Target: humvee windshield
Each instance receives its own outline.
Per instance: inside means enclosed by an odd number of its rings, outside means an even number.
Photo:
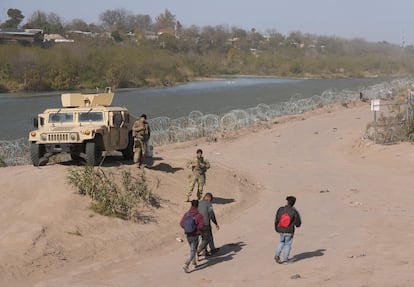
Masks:
[[[103,120],[103,113],[101,112],[83,112],[78,114],[79,118],[79,122],[102,122]]]
[[[49,114],[49,123],[64,123],[73,122],[73,113],[71,112],[64,112],[60,113],[53,113]]]

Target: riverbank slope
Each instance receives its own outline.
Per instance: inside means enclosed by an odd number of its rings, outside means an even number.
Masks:
[[[293,286],[412,286],[414,228],[412,224],[414,195],[410,190],[413,183],[414,160],[410,143],[387,146],[374,145],[362,138],[366,125],[372,118],[369,105],[360,102],[349,109],[342,106],[328,107],[301,115],[284,117],[230,134],[219,135],[217,142],[198,141],[166,146],[157,150],[159,170],[149,169],[147,174],[155,180],[161,178],[161,195],[165,199],[160,210],[148,213],[157,215],[157,223],[151,222],[145,225],[135,225],[114,219],[91,215],[84,198],[80,198],[64,184],[66,166],[49,166],[39,169],[28,166],[0,169],[2,183],[0,214],[4,231],[0,240],[2,250],[8,250],[1,265],[6,274],[1,285],[18,286],[192,286],[270,286],[274,285]],[[177,241],[176,237],[183,237],[177,223],[189,204],[181,201],[186,189],[184,162],[198,148],[203,148],[205,155],[212,163],[206,189],[218,197],[215,204],[221,229],[215,233],[216,244],[222,248],[216,256],[199,262],[199,268],[190,274],[184,274],[182,264],[188,251],[187,243]],[[295,262],[288,265],[279,265],[272,260],[279,239],[273,228],[274,213],[279,206],[284,204],[286,195],[297,196],[296,206],[303,218],[303,226],[297,229],[291,254]],[[64,255],[69,246],[75,249],[80,246],[94,252],[80,260]],[[25,266],[9,265],[15,254],[34,259]],[[48,224],[64,224],[65,228],[47,228]],[[51,241],[48,234],[55,234],[60,241]],[[40,176],[46,180],[42,185],[36,184]],[[55,261],[49,263],[41,260],[54,257]],[[24,275],[18,273],[22,268],[27,271]],[[73,235],[78,230],[81,235]]]

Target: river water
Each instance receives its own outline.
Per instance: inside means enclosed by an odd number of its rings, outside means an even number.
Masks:
[[[202,81],[193,82],[169,88],[146,88],[117,90],[114,98],[113,105],[125,106],[136,116],[145,112],[149,118],[165,116],[173,119],[187,115],[193,111],[200,111],[204,114],[211,113],[219,115],[235,109],[244,109],[257,106],[259,104],[275,104],[293,99],[307,98],[316,95],[321,95],[325,90],[333,89],[338,91],[346,89],[356,91],[368,86],[390,80],[391,78],[328,79],[308,80],[298,80],[274,78],[241,77],[220,80]],[[46,108],[61,107],[60,92],[0,94],[0,140],[11,140],[26,137],[32,128],[32,119]]]

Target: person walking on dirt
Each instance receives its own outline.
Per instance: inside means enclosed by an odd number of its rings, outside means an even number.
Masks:
[[[280,235],[280,241],[274,258],[277,263],[288,263],[290,253],[295,230],[295,227],[301,227],[301,218],[298,211],[294,207],[296,200],[295,196],[289,196],[285,199],[287,200],[287,205],[279,208],[276,214],[275,219],[275,229]],[[280,257],[283,250],[284,251],[283,262]]]
[[[146,114],[142,114],[140,118],[136,121],[135,121],[132,129],[133,133],[134,141],[134,160],[133,160],[136,165],[137,163],[139,168],[143,164],[145,155],[147,148],[147,143],[150,137],[150,128],[148,123],[146,120]]]
[[[183,228],[187,238],[190,247],[190,251],[188,259],[184,262],[183,268],[186,273],[190,273],[189,265],[192,263],[193,267],[197,268],[196,253],[199,242],[199,237],[201,234],[201,229],[203,228],[204,222],[203,216],[199,212],[197,208],[199,204],[198,200],[192,200],[190,210],[184,214],[180,222],[180,226]]]
[[[211,227],[211,220],[215,225],[217,230],[219,230],[219,226],[216,219],[212,204],[213,196],[211,193],[206,193],[203,199],[199,203],[198,210],[202,215],[204,219],[204,225],[201,231],[202,240],[200,245],[197,251],[198,256],[207,256],[215,253],[220,249],[215,248],[213,235]],[[210,252],[207,252],[207,244],[210,248]]]
[[[202,198],[203,188],[206,182],[206,171],[210,168],[210,164],[208,160],[204,159],[203,155],[203,151],[199,148],[196,153],[196,157],[195,159],[188,162],[187,165],[188,168],[191,168],[192,172],[189,190],[186,195],[187,197],[186,201],[188,202],[189,201],[195,186],[197,183],[197,197],[199,201]]]

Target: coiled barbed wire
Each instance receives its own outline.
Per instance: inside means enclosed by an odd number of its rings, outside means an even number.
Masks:
[[[324,91],[321,95],[315,95],[305,98],[298,94],[293,95],[290,100],[285,102],[272,104],[260,104],[255,107],[251,107],[246,109],[236,109],[228,112],[222,115],[210,114],[205,115],[199,111],[192,111],[188,116],[175,119],[163,116],[148,120],[151,130],[151,141],[154,146],[164,145],[171,143],[188,141],[202,137],[213,135],[215,132],[236,130],[251,125],[260,121],[267,121],[281,116],[288,115],[298,114],[328,105],[338,103],[349,103],[358,100],[361,92],[365,99],[385,99],[390,97],[397,91],[405,90],[412,85],[412,81],[408,77],[378,84],[364,88],[358,91],[343,90],[339,91],[332,89]],[[26,139],[22,138],[14,141],[0,141],[0,166],[23,165],[30,164],[29,143]]]

